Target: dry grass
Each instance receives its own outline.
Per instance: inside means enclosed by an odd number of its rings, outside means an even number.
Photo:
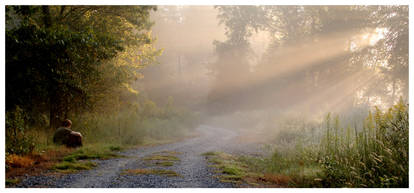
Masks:
[[[34,160],[32,159],[28,156],[23,156],[12,154],[6,156],[6,165],[13,168],[24,168],[29,167],[33,165],[34,165]]]
[[[288,176],[284,175],[277,175],[269,173],[265,173],[262,179],[267,182],[274,183],[272,184],[277,184],[283,186],[287,186],[292,179]]]
[[[43,152],[39,153],[33,153],[25,156],[7,155],[6,162],[6,179],[13,179],[17,178],[26,174],[31,175],[36,175],[46,170],[52,169],[55,164],[61,161],[67,155],[74,151],[72,149],[68,148],[61,146],[63,147],[55,147],[48,149]]]

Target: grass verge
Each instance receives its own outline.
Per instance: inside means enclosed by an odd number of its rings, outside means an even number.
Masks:
[[[269,166],[271,166],[283,163],[275,163],[276,160],[266,159],[261,157],[245,156],[238,156],[220,152],[207,152],[202,154],[208,160],[209,166],[215,168],[215,172],[219,174],[217,176],[221,182],[232,183],[235,185],[242,187],[311,187],[305,184],[312,184],[313,187],[319,187],[314,184],[319,181],[314,181],[319,170],[310,166],[297,167],[295,166],[285,168],[283,171],[274,170]],[[298,168],[297,170],[291,167]],[[283,161],[282,159],[277,161]]]

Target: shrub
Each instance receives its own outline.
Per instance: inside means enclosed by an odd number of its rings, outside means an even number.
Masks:
[[[6,152],[12,154],[16,154],[20,155],[27,154],[33,151],[35,145],[32,137],[26,134],[25,133],[26,126],[25,121],[25,115],[22,109],[18,105],[15,109],[6,113]]]

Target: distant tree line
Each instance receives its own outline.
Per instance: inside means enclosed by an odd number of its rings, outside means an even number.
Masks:
[[[400,96],[406,99],[408,95],[408,6],[217,6],[220,22],[225,25],[227,40],[215,42],[218,59],[213,67],[216,81],[209,95],[210,109],[252,109],[268,106],[271,99],[277,107],[289,107],[302,103],[307,104],[309,109],[319,108],[322,104],[328,107],[337,106],[351,106],[358,103],[375,104],[375,100],[379,100],[384,104],[394,104]],[[250,62],[253,51],[251,47],[251,37],[257,32],[267,32],[270,38],[269,46],[252,71]],[[257,102],[251,104],[252,99]]]

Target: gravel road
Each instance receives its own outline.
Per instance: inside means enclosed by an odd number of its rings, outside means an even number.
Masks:
[[[212,168],[208,167],[205,157],[200,154],[210,151],[217,151],[240,154],[243,153],[252,153],[256,152],[258,147],[246,147],[240,144],[232,143],[232,139],[236,137],[237,133],[231,130],[204,125],[200,125],[196,130],[200,133],[198,137],[192,138],[179,142],[157,146],[139,148],[126,151],[121,153],[126,158],[119,158],[107,160],[92,160],[99,165],[93,169],[73,174],[57,175],[44,174],[37,176],[27,176],[15,187],[51,187],[56,188],[60,187],[67,188],[136,188],[140,187],[147,188],[182,188],[186,187],[193,188],[205,188],[210,187],[219,188],[232,187],[231,183],[222,183],[216,178]],[[162,166],[150,166],[141,158],[163,151],[168,151],[181,152],[175,156],[181,159],[173,165],[168,167]],[[181,176],[169,177],[162,175],[149,174],[143,175],[130,175],[122,172],[131,169],[166,169],[174,171]]]

